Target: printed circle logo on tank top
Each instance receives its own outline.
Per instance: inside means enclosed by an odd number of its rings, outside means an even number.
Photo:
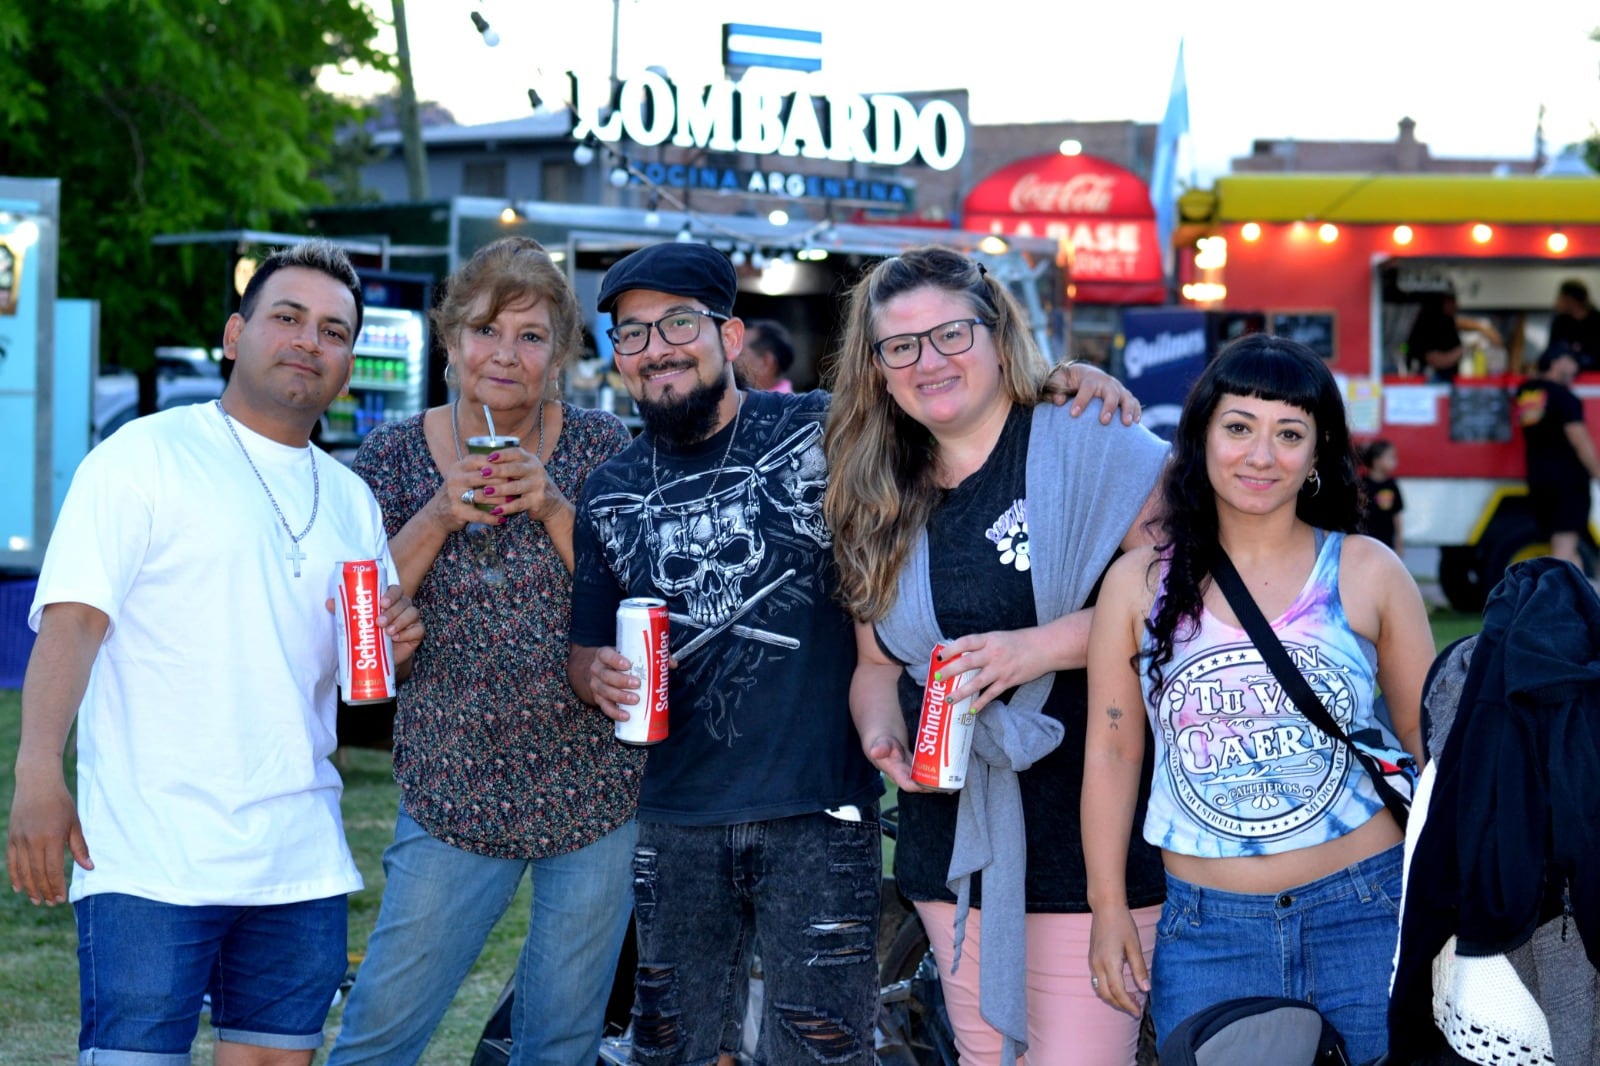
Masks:
[[[1162,695],[1162,712],[1158,717],[1165,739],[1166,765],[1178,802],[1203,824],[1222,836],[1263,842],[1299,832],[1322,816],[1339,797],[1349,770],[1350,752],[1307,722],[1283,690],[1252,643],[1214,645],[1178,666]],[[1329,660],[1318,647],[1285,642],[1286,651],[1341,729],[1350,729],[1356,698],[1347,668]]]
[[[1023,572],[1030,571],[1031,559],[1025,500],[1018,499],[1002,514],[992,522],[985,535],[994,546],[1001,564]]]

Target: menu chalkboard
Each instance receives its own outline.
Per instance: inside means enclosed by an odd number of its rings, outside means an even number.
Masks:
[[[1510,393],[1502,388],[1491,386],[1465,386],[1453,385],[1449,396],[1449,439],[1453,442],[1467,442],[1484,443],[1510,441],[1512,434],[1512,401]]]
[[[1274,312],[1270,319],[1270,332],[1305,345],[1314,351],[1325,360],[1331,362],[1336,357],[1335,328],[1336,313],[1329,312]]]

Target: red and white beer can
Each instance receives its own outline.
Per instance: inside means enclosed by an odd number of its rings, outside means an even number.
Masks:
[[[916,734],[913,741],[912,780],[931,790],[957,792],[964,786],[976,716],[971,710],[972,699],[970,695],[951,704],[946,697],[963,675],[949,676],[943,657],[944,644],[933,648],[926,680],[923,705]]]
[[[377,560],[341,562],[337,589],[338,679],[343,701],[352,705],[382,702],[395,698],[396,688],[392,639],[378,624],[383,581],[381,567]]]
[[[624,705],[631,717],[626,721],[615,723],[614,735],[621,742],[636,745],[653,745],[668,737],[669,624],[668,609],[665,600],[645,597],[625,599],[618,608],[616,648],[630,663],[630,673],[640,680],[638,704]]]

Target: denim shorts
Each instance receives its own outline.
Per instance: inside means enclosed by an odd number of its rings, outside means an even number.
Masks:
[[[322,1026],[347,967],[347,899],[343,896],[272,906],[187,906],[162,903],[122,893],[88,895],[74,904],[78,927],[81,1007],[80,1066],[188,1066],[204,998],[209,993],[211,1021],[218,1040],[285,1050],[316,1050],[323,1042]]]
[[[1168,893],[1158,928],[1152,968],[1151,1009],[1159,1041],[1194,1012],[1227,999],[1259,995],[1284,996],[1312,1002],[1345,1038],[1352,1062],[1367,1062],[1386,1052],[1388,987],[1398,933],[1403,847],[1398,845],[1320,879],[1279,893],[1263,895],[1230,893],[1194,885],[1167,875]]]
[[[637,1064],[704,1066],[739,1047],[752,953],[758,940],[764,991],[756,1060],[769,1066],[813,1066],[820,1062],[857,1066],[873,1064],[877,992],[876,944],[881,885],[881,836],[875,804],[850,822],[822,812],[765,821],[704,828],[641,821],[634,861],[634,894],[639,946],[632,1057]]]

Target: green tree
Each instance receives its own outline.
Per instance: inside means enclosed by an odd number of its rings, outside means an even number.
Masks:
[[[157,343],[200,339],[213,344],[220,326],[215,304],[205,305],[200,323],[192,294],[200,272],[220,270],[214,256],[151,245],[158,234],[243,227],[266,228],[294,218],[303,207],[330,199],[321,178],[333,154],[336,129],[361,118],[359,107],[318,90],[315,75],[328,64],[363,64],[386,71],[392,60],[373,48],[378,18],[361,0],[0,0],[0,174],[59,177],[63,185],[59,289],[63,296],[99,299],[102,305],[102,358],[137,368],[147,364]]]

